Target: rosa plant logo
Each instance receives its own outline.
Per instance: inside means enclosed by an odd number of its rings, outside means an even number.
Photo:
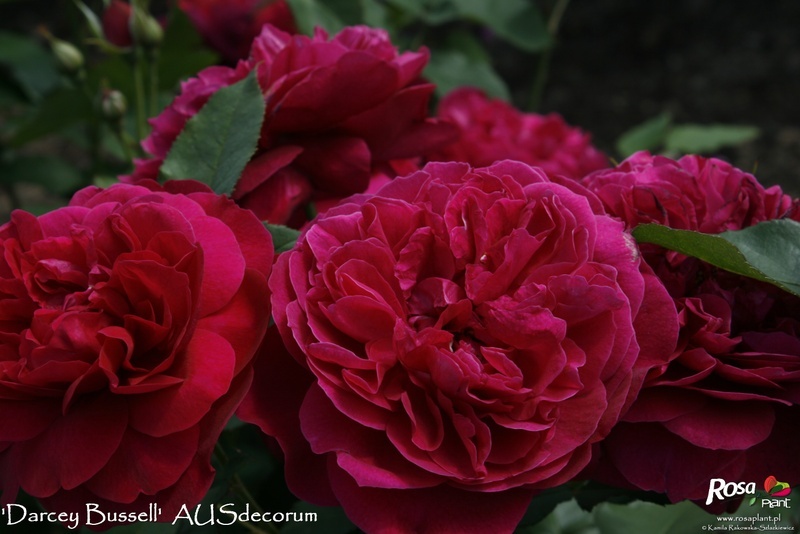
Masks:
[[[761,506],[778,507],[789,507],[788,496],[792,490],[789,483],[779,481],[773,476],[768,476],[765,480],[763,485],[764,489],[767,493],[767,498],[761,499]],[[754,495],[749,501],[749,505],[752,506],[759,500]],[[787,497],[784,499],[779,499],[779,497]]]
[[[756,482],[728,482],[720,478],[715,478],[710,480],[707,498],[705,504],[708,505],[717,500],[726,500],[724,499],[745,495],[755,495],[756,491]]]
[[[768,476],[764,482],[764,488],[770,496],[775,497],[782,497],[791,494],[791,488],[789,484],[784,482],[780,482],[773,476]]]
[[[756,482],[728,482],[720,478],[716,478],[710,480],[707,498],[705,504],[708,505],[717,500],[722,500],[739,496],[747,495],[751,496],[749,503],[751,506],[757,501],[756,492]],[[768,476],[765,480],[763,486],[769,497],[775,498],[789,495],[792,490],[789,483],[779,481],[773,476]],[[762,505],[766,503],[770,499],[762,499]],[[777,499],[772,499],[772,501],[777,501]],[[769,507],[774,507],[771,503]]]

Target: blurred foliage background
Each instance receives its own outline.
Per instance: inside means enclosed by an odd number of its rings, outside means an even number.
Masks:
[[[476,85],[526,111],[558,112],[570,123],[592,133],[595,144],[617,161],[641,147],[674,155],[691,152],[720,155],[745,170],[753,170],[764,184],[778,183],[796,195],[800,190],[800,5],[792,0],[757,3],[744,0],[654,0],[502,0],[289,0],[300,31],[309,32],[315,24],[334,32],[346,24],[364,23],[387,28],[400,49],[428,46],[433,54],[425,75],[438,84],[438,96],[459,85]],[[220,60],[217,54],[205,46],[185,16],[164,0],[150,2],[149,11],[165,25],[165,35],[158,57],[156,81],[146,110],[137,110],[132,53],[115,54],[93,44],[90,25],[74,0],[0,0],[0,217],[3,221],[14,206],[40,213],[63,204],[73,191],[88,183],[108,183],[130,170],[130,158],[138,153],[138,139],[147,133],[142,119],[155,115],[170,101],[181,80]],[[87,61],[83,79],[61,72],[48,47],[46,33],[78,46]],[[111,91],[118,91],[127,105],[122,117],[109,118],[103,107]],[[102,0],[87,0],[84,7],[99,15],[104,7]],[[120,123],[128,142],[120,142]]]

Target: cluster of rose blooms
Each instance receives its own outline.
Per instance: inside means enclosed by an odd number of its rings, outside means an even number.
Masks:
[[[68,206],[38,217],[17,210],[0,230],[0,488],[4,504],[23,491],[55,511],[79,510],[89,501],[109,511],[143,510],[156,501],[166,516],[203,499],[215,476],[209,458],[226,423],[233,415],[256,424],[281,446],[287,484],[296,496],[313,504],[342,506],[351,520],[366,532],[512,532],[536,493],[577,479],[666,494],[672,502],[705,499],[710,478],[761,480],[772,473],[793,483],[800,479],[797,457],[800,421],[800,299],[766,284],[720,271],[692,258],[633,241],[629,230],[646,221],[714,234],[778,218],[800,218],[793,198],[718,159],[688,156],[675,160],[639,152],[613,168],[585,134],[554,115],[525,114],[472,88],[457,89],[442,100],[434,117],[427,111],[434,87],[420,77],[429,57],[426,50],[399,53],[382,30],[350,26],[333,37],[292,35],[267,24],[235,67],[212,66],[184,83],[178,97],[157,117],[143,146],[150,155],[116,186],[79,190]],[[267,104],[259,145],[229,198],[191,180],[157,182],[159,167],[182,128],[216,91],[242,79],[255,68]],[[294,249],[276,255],[263,221],[303,228]],[[320,214],[309,222],[309,205]]]

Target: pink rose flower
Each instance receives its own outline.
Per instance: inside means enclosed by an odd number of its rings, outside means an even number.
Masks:
[[[267,279],[273,257],[271,237],[254,215],[197,183],[168,183],[188,193],[173,194],[152,183],[147,187],[119,184],[103,191],[91,186],[76,193],[69,206],[38,217],[17,210],[0,230],[0,483],[3,503],[13,502],[20,488],[53,511],[84,510],[86,502],[97,503],[106,511],[147,511],[148,503],[158,503],[164,518],[173,518],[183,504],[194,505],[204,497],[215,475],[209,461],[218,436],[253,380],[251,360],[266,331],[269,312]]]
[[[512,159],[541,167],[549,176],[562,175],[574,179],[578,179],[593,171],[609,167],[608,158],[592,145],[590,135],[566,124],[560,116],[554,113],[544,115],[521,112],[502,100],[489,98],[477,88],[460,88],[451,92],[440,102],[438,116],[457,125],[462,133],[457,141],[435,151],[427,157],[429,161],[463,161],[475,166],[485,166],[504,159]]]
[[[552,183],[541,170],[516,162],[502,162],[480,170],[454,162],[429,164],[422,170],[388,183],[374,195],[354,196],[318,217],[291,251],[279,255],[271,279],[274,319],[291,356],[274,337],[266,342],[258,363],[257,380],[238,414],[277,438],[285,454],[287,484],[300,498],[321,504],[340,504],[356,525],[368,532],[511,532],[537,490],[562,484],[576,475],[589,461],[592,444],[605,437],[635,396],[648,366],[663,363],[676,343],[677,319],[666,292],[640,260],[621,223],[604,215],[596,199],[575,182]]]
[[[297,31],[291,10],[285,0],[178,0],[178,6],[189,18],[208,44],[219,52],[228,63],[234,63],[241,59],[247,58],[253,39],[258,36],[263,26],[268,23],[288,33],[293,33]]]
[[[246,167],[232,195],[237,202],[269,222],[301,224],[305,219],[302,209],[310,202],[339,198],[366,190],[373,175],[383,173],[394,176],[393,167],[449,141],[454,133],[452,126],[427,117],[427,105],[434,86],[419,81],[419,75],[429,59],[427,50],[398,54],[385,31],[363,27],[347,27],[331,40],[319,29],[314,37],[292,36],[267,25],[253,44],[250,58],[233,68],[210,67],[183,84],[181,93],[163,113],[151,121],[154,130],[142,145],[154,158],[138,162],[133,176],[122,179],[135,182],[146,178],[157,179],[159,167],[184,125],[207,101],[214,92],[244,78],[253,68],[258,68],[258,79],[268,105],[258,150]]]
[[[642,254],[669,290],[679,312],[681,328],[679,346],[666,365],[652,369],[639,396],[628,413],[603,444],[595,476],[609,482],[665,493],[674,501],[690,499],[706,502],[710,478],[758,482],[773,474],[795,482],[800,480],[800,466],[795,459],[800,437],[796,431],[800,418],[800,299],[773,286],[721,271],[700,261],[651,245],[642,245]],[[654,222],[674,228],[714,233],[748,227],[763,221],[791,215],[794,201],[777,186],[765,189],[756,178],[718,159],[687,155],[678,161],[638,152],[614,169],[591,174],[582,181],[629,227]],[[712,509],[721,511],[726,504],[712,503]]]

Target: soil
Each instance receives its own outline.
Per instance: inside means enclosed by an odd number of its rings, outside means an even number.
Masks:
[[[597,145],[613,155],[615,139],[630,128],[665,111],[671,112],[675,123],[718,123],[755,125],[762,133],[756,140],[719,154],[742,169],[753,170],[764,185],[780,184],[789,192],[800,195],[800,3],[795,0],[572,0],[564,14],[541,110],[560,112],[568,122],[592,132]]]

